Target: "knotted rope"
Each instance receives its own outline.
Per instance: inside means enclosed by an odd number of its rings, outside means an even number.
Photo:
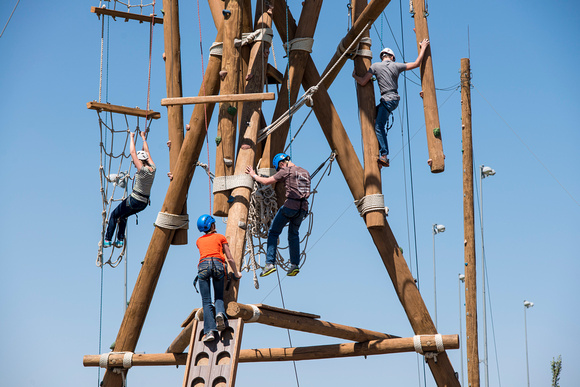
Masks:
[[[250,33],[242,33],[242,39],[234,39],[234,45],[237,47],[250,44],[254,42],[263,41],[271,45],[273,38],[273,30],[270,28],[262,28],[254,31]]]
[[[356,48],[354,48],[346,52],[346,54],[350,59],[354,59],[358,56],[366,57],[372,59],[373,55],[372,50],[368,49],[360,49],[360,44],[365,44],[372,45],[372,41],[370,37],[362,37],[360,41]],[[345,52],[342,40],[337,49],[337,53],[341,54]]]
[[[434,352],[424,352],[422,346],[421,341],[421,337],[429,337],[432,335],[415,335],[413,338],[413,342],[415,350],[418,353],[425,356],[426,361],[431,358],[437,363],[437,354],[444,351],[443,339],[441,334],[435,334],[434,337],[436,345],[437,353]]]
[[[384,204],[384,196],[381,194],[375,194],[371,195],[368,195],[358,200],[355,200],[354,202],[361,217],[367,213],[373,211],[385,211],[386,213],[386,208]]]

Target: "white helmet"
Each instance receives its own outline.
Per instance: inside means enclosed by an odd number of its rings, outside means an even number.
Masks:
[[[384,48],[380,53],[380,57],[381,61],[383,57],[385,54],[388,54],[394,57],[395,57],[395,55],[393,51],[389,48]]]
[[[150,159],[146,151],[140,150],[141,151],[137,151],[137,158],[140,160],[144,161]]]

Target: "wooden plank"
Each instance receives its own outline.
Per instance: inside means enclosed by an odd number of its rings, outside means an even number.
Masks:
[[[181,105],[196,104],[211,103],[234,102],[273,100],[275,99],[275,93],[251,93],[247,94],[232,94],[209,96],[186,97],[176,98],[165,98],[161,100],[161,105],[164,106]]]
[[[256,306],[260,309],[273,311],[290,315],[305,317],[311,318],[314,319],[319,319],[320,317],[319,315],[308,313],[295,311],[276,307],[264,304],[256,304]]]
[[[163,18],[144,15],[114,10],[103,8],[95,7],[91,7],[91,12],[97,14],[100,18],[100,15],[112,16],[114,20],[117,17],[125,19],[126,21],[130,19],[132,20],[136,20],[140,22],[153,22],[153,24],[163,24]]]
[[[272,65],[268,63],[267,70],[267,76],[268,84],[281,84],[283,83],[284,75],[273,66]]]
[[[129,115],[133,116],[144,117],[155,119],[160,119],[160,113],[152,110],[145,110],[137,108],[131,108],[123,106],[118,105],[114,105],[106,103],[101,103],[94,101],[87,103],[87,108],[92,110],[105,111],[109,112]]]

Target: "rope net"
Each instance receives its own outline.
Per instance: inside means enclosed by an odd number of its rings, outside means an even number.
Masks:
[[[133,9],[137,10],[139,14],[148,16],[154,12],[155,0],[148,3],[144,3],[143,1],[135,1],[131,2],[131,0],[124,1],[118,0],[101,0],[98,6],[103,7],[107,3],[110,5],[104,7],[114,10],[129,12]],[[151,10],[149,13],[149,9]]]

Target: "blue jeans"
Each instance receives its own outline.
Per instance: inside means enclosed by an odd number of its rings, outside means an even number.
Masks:
[[[278,211],[270,227],[267,242],[267,250],[266,263],[275,264],[278,238],[286,224],[289,224],[288,231],[288,236],[290,260],[291,264],[299,265],[300,261],[300,251],[299,228],[307,213],[307,211],[302,209],[298,210],[294,210],[290,209],[283,205]]]
[[[105,240],[112,241],[117,223],[119,224],[117,235],[117,240],[124,241],[127,218],[132,215],[142,211],[147,207],[148,203],[137,200],[130,196],[129,196],[120,203],[112,212],[109,219]]]
[[[221,313],[226,318],[223,296],[224,292],[225,270],[224,265],[219,258],[207,258],[202,262],[198,264],[198,276],[200,292],[202,300],[204,319],[204,335],[212,331],[217,331],[215,316]],[[215,307],[212,302],[210,286],[212,280],[215,299]]]
[[[385,156],[389,154],[388,144],[387,137],[387,131],[386,127],[389,117],[392,113],[398,106],[400,100],[383,101],[385,100],[381,99],[377,111],[377,116],[375,122],[375,132],[378,140],[379,146],[379,152],[381,156]]]

